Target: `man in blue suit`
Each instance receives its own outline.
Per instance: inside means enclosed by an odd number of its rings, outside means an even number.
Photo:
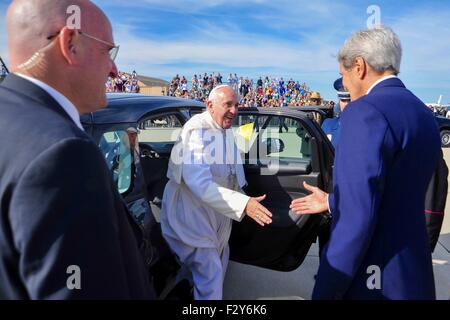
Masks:
[[[99,8],[88,0],[14,0],[9,8],[7,16],[9,55],[12,72],[0,86],[0,135],[2,139],[0,164],[0,299],[152,299],[154,295],[141,251],[142,233],[129,214],[114,185],[104,158],[98,148],[84,131],[80,123],[79,113],[91,112],[106,105],[105,85],[108,75],[118,75],[114,60],[117,48],[113,43],[111,26],[107,18]],[[80,7],[82,31],[66,26],[67,11],[72,4]]]
[[[435,291],[430,247],[425,226],[424,211],[425,192],[438,160],[440,148],[439,131],[432,114],[424,104],[408,90],[396,76],[400,71],[402,49],[398,36],[390,29],[384,27],[355,33],[348,39],[340,50],[338,58],[344,85],[350,92],[352,101],[341,115],[341,132],[339,144],[336,151],[334,173],[334,192],[328,195],[319,189],[305,184],[305,188],[313,192],[310,196],[293,201],[291,206],[298,214],[313,214],[329,210],[333,216],[330,241],[324,248],[312,299],[435,299]]]

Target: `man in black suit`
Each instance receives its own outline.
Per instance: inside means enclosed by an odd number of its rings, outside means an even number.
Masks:
[[[14,0],[9,8],[7,15],[9,57],[12,72],[0,86],[0,134],[2,141],[0,162],[0,299],[152,299],[154,294],[139,246],[142,240],[141,235],[114,186],[104,158],[97,147],[86,134],[80,124],[79,114],[94,111],[106,105],[105,82],[109,75],[116,76],[117,70],[113,60],[118,48],[114,45],[111,26],[107,18],[99,8],[88,0]],[[81,29],[67,26],[69,8],[73,5],[79,6]]]

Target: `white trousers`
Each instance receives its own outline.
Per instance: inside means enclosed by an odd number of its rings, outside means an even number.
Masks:
[[[219,254],[219,249],[213,248],[194,248],[189,246],[174,239],[166,239],[172,249],[177,255],[182,266],[182,270],[180,270],[180,276],[187,276],[189,280],[194,287],[194,300],[222,300],[223,296],[223,284],[229,259],[229,247],[227,244],[221,254]]]

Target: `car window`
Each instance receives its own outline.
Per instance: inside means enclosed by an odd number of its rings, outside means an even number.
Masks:
[[[146,143],[160,143],[175,142],[181,132],[182,125],[178,117],[174,114],[167,115],[160,115],[151,117],[146,119],[141,122],[140,126],[139,141]]]
[[[248,154],[257,137],[259,132],[258,125],[259,123],[264,124],[267,118],[268,117],[264,117],[253,115],[239,115],[236,119],[232,127],[234,135],[236,139],[236,143],[241,155]]]
[[[125,193],[130,189],[132,172],[132,158],[129,139],[127,133],[124,131],[111,131],[103,134],[99,143],[99,148],[104,156],[109,169],[113,177],[116,186],[121,194]]]
[[[278,116],[270,116],[248,115],[239,115],[235,121],[233,128],[237,145],[242,155],[249,154],[246,158],[246,163],[257,160],[259,162],[265,163],[271,160],[287,161],[306,160],[311,160],[311,136],[299,120],[293,118]]]
[[[268,148],[267,158],[276,158],[282,160],[298,160],[311,159],[311,137],[299,120],[295,119],[278,116],[273,116],[260,134],[261,136],[261,142],[267,144]]]
[[[198,114],[200,114],[204,112],[205,110],[206,112],[206,108],[204,109],[191,109],[190,112],[190,117],[192,117]]]

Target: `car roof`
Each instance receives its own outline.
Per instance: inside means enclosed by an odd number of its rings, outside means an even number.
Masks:
[[[107,107],[92,113],[83,115],[81,118],[81,123],[86,124],[131,123],[137,122],[150,111],[165,111],[184,107],[189,108],[196,108],[200,109],[205,108],[204,103],[195,100],[163,96],[155,96],[139,94],[109,93],[107,94],[108,102]]]
[[[205,109],[204,103],[195,100],[165,96],[155,96],[142,94],[120,93],[107,93],[108,103],[107,107],[92,113],[81,115],[81,122],[86,125],[91,124],[133,123],[136,123],[149,112],[156,111],[167,111],[171,109],[184,108]],[[281,111],[293,110],[297,111],[308,112],[321,110],[323,112],[331,109],[320,106],[304,106],[302,107],[291,107],[277,108]],[[248,110],[248,108],[240,108],[240,110]]]
[[[436,119],[439,124],[441,124],[450,125],[450,119],[442,116],[435,116]]]
[[[325,112],[327,111],[334,110],[334,108],[332,107],[318,106],[314,106],[310,105],[312,106],[294,106],[284,107],[293,110],[308,112],[314,111],[321,110]]]

